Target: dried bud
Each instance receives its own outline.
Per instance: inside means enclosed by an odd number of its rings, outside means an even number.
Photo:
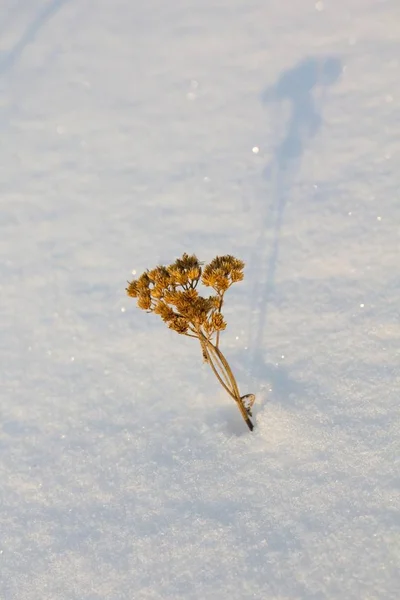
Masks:
[[[194,289],[189,289],[182,292],[182,298],[184,298],[187,302],[192,303],[196,302],[196,301],[199,297],[199,296],[198,292]]]
[[[155,283],[161,286],[166,287],[171,283],[171,278],[167,268],[163,266],[158,266],[156,270],[155,277]]]
[[[200,278],[201,274],[201,268],[198,266],[189,268],[188,275],[189,280],[193,281],[197,281]]]
[[[187,332],[189,325],[188,321],[184,318],[175,316],[168,324],[169,328],[174,330],[181,334],[185,334]]]
[[[178,286],[186,285],[188,282],[188,273],[183,270],[179,270],[179,269],[175,267],[171,267],[169,271],[175,285],[180,285]]]
[[[243,274],[244,262],[230,255],[226,255],[221,257],[217,257],[210,262],[203,270],[202,281],[204,285],[212,287],[220,294],[222,294],[229,288],[232,283],[243,280]]]
[[[219,296],[210,296],[209,295],[208,300],[210,304],[210,309],[219,309],[220,307],[220,303],[221,301]]]
[[[227,324],[226,323],[221,313],[213,313],[211,319],[211,323],[213,327],[216,331],[220,331],[225,329]]]
[[[157,268],[149,271],[147,271],[147,276],[150,282],[154,283],[156,279],[157,272]]]
[[[163,286],[156,284],[154,288],[151,291],[151,296],[155,299],[161,299],[163,298],[165,293],[164,290]]]
[[[151,307],[151,297],[150,293],[141,292],[139,296],[138,295],[138,299],[137,303],[138,307],[144,310],[149,310]]]
[[[231,255],[227,255],[221,258],[224,260],[225,264],[229,265],[231,269],[236,270],[243,270],[245,266],[245,263],[239,259],[236,258]]]
[[[126,289],[127,295],[131,297],[136,298],[138,295],[138,283],[136,280],[132,280],[134,281],[128,282],[128,286]]]
[[[175,291],[169,291],[169,290],[165,292],[164,296],[164,300],[168,303],[173,305],[177,304],[176,303],[179,299],[179,292]]]
[[[204,286],[211,287],[211,282],[213,271],[209,264],[204,268],[201,280]]]
[[[181,268],[186,270],[190,270],[192,268],[198,267],[201,265],[200,264],[196,256],[197,255],[189,255],[186,253],[184,253],[181,259],[177,259],[176,261],[176,265]]]
[[[235,269],[233,269],[231,273],[231,279],[232,283],[242,281],[244,277],[244,275],[242,271]]]
[[[148,289],[150,285],[151,281],[149,277],[147,272],[145,272],[138,278],[137,283],[139,293]]]
[[[159,314],[164,321],[170,321],[176,316],[174,312],[165,302],[161,301],[159,301],[156,305],[154,309],[155,314]]]
[[[224,293],[228,289],[229,285],[229,281],[227,276],[221,268],[208,268],[209,266],[203,271],[202,283],[207,286],[211,287],[219,293]]]
[[[167,270],[176,285],[185,286],[195,281],[200,277],[201,270],[200,263],[195,255],[188,256],[185,252],[181,258],[177,258],[175,262],[167,267]]]

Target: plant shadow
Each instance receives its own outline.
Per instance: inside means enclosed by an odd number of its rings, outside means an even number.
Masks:
[[[0,55],[0,74],[9,72],[18,61],[26,48],[29,44],[33,43],[37,35],[50,18],[51,18],[66,4],[70,2],[70,0],[52,0],[39,11],[36,14],[26,28],[16,43],[7,51],[2,55]],[[4,27],[9,24],[9,19],[6,19]]]
[[[300,170],[304,152],[323,124],[322,113],[330,87],[338,81],[342,72],[342,62],[336,55],[326,57],[307,57],[289,69],[284,71],[273,85],[266,88],[261,95],[262,104],[269,107],[275,130],[272,137],[279,140],[273,152],[271,160],[264,170],[264,177],[268,184],[271,200],[270,204],[260,203],[256,210],[259,234],[251,253],[250,266],[253,275],[254,285],[252,298],[249,348],[251,352],[250,367],[254,375],[260,376],[268,370],[270,376],[275,374],[275,380],[281,382],[277,387],[282,387],[282,372],[278,375],[263,361],[263,344],[267,318],[268,308],[274,300],[276,272],[279,262],[282,230],[288,201],[296,176]]]

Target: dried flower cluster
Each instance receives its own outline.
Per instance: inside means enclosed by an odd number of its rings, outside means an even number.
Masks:
[[[209,363],[221,384],[238,404],[242,415],[251,431],[254,427],[250,420],[252,404],[255,398],[252,394],[250,402],[245,403],[239,392],[235,379],[225,358],[219,349],[219,333],[226,328],[226,322],[221,312],[225,293],[233,283],[243,280],[244,262],[229,255],[214,258],[210,263],[203,267],[195,255],[185,254],[169,266],[159,266],[152,270],[145,271],[139,278],[128,283],[126,291],[129,296],[137,299],[137,305],[142,309],[159,315],[170,328],[181,334],[199,339],[202,349],[204,359]],[[205,286],[213,289],[215,293],[206,297],[199,295],[197,288],[200,281]]]

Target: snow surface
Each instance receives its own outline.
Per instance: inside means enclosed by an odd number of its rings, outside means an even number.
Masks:
[[[207,600],[397,600],[400,587],[399,349],[400,249],[400,5],[398,0],[295,0],[145,0],[2,0],[0,7],[0,105],[1,251],[0,600],[172,600],[177,598]],[[249,434],[236,408],[202,360],[198,343],[169,331],[155,316],[139,311],[124,292],[127,278],[157,264],[170,262],[187,250],[206,260],[227,252],[246,260],[245,280],[227,295],[227,328],[221,346],[237,375],[241,393],[257,393],[255,433]]]

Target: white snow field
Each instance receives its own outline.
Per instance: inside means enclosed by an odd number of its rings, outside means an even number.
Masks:
[[[400,194],[400,4],[398,0],[144,0],[0,0],[0,251],[1,255],[0,524],[0,600],[397,600],[400,596]],[[199,343],[170,331],[157,316],[140,311],[124,291],[126,281],[145,269],[172,262],[185,251],[206,260],[228,252],[246,261],[245,279],[227,292],[225,314],[229,325],[220,344],[236,375],[242,394],[256,392],[255,429],[250,434],[234,404],[202,361]]]

